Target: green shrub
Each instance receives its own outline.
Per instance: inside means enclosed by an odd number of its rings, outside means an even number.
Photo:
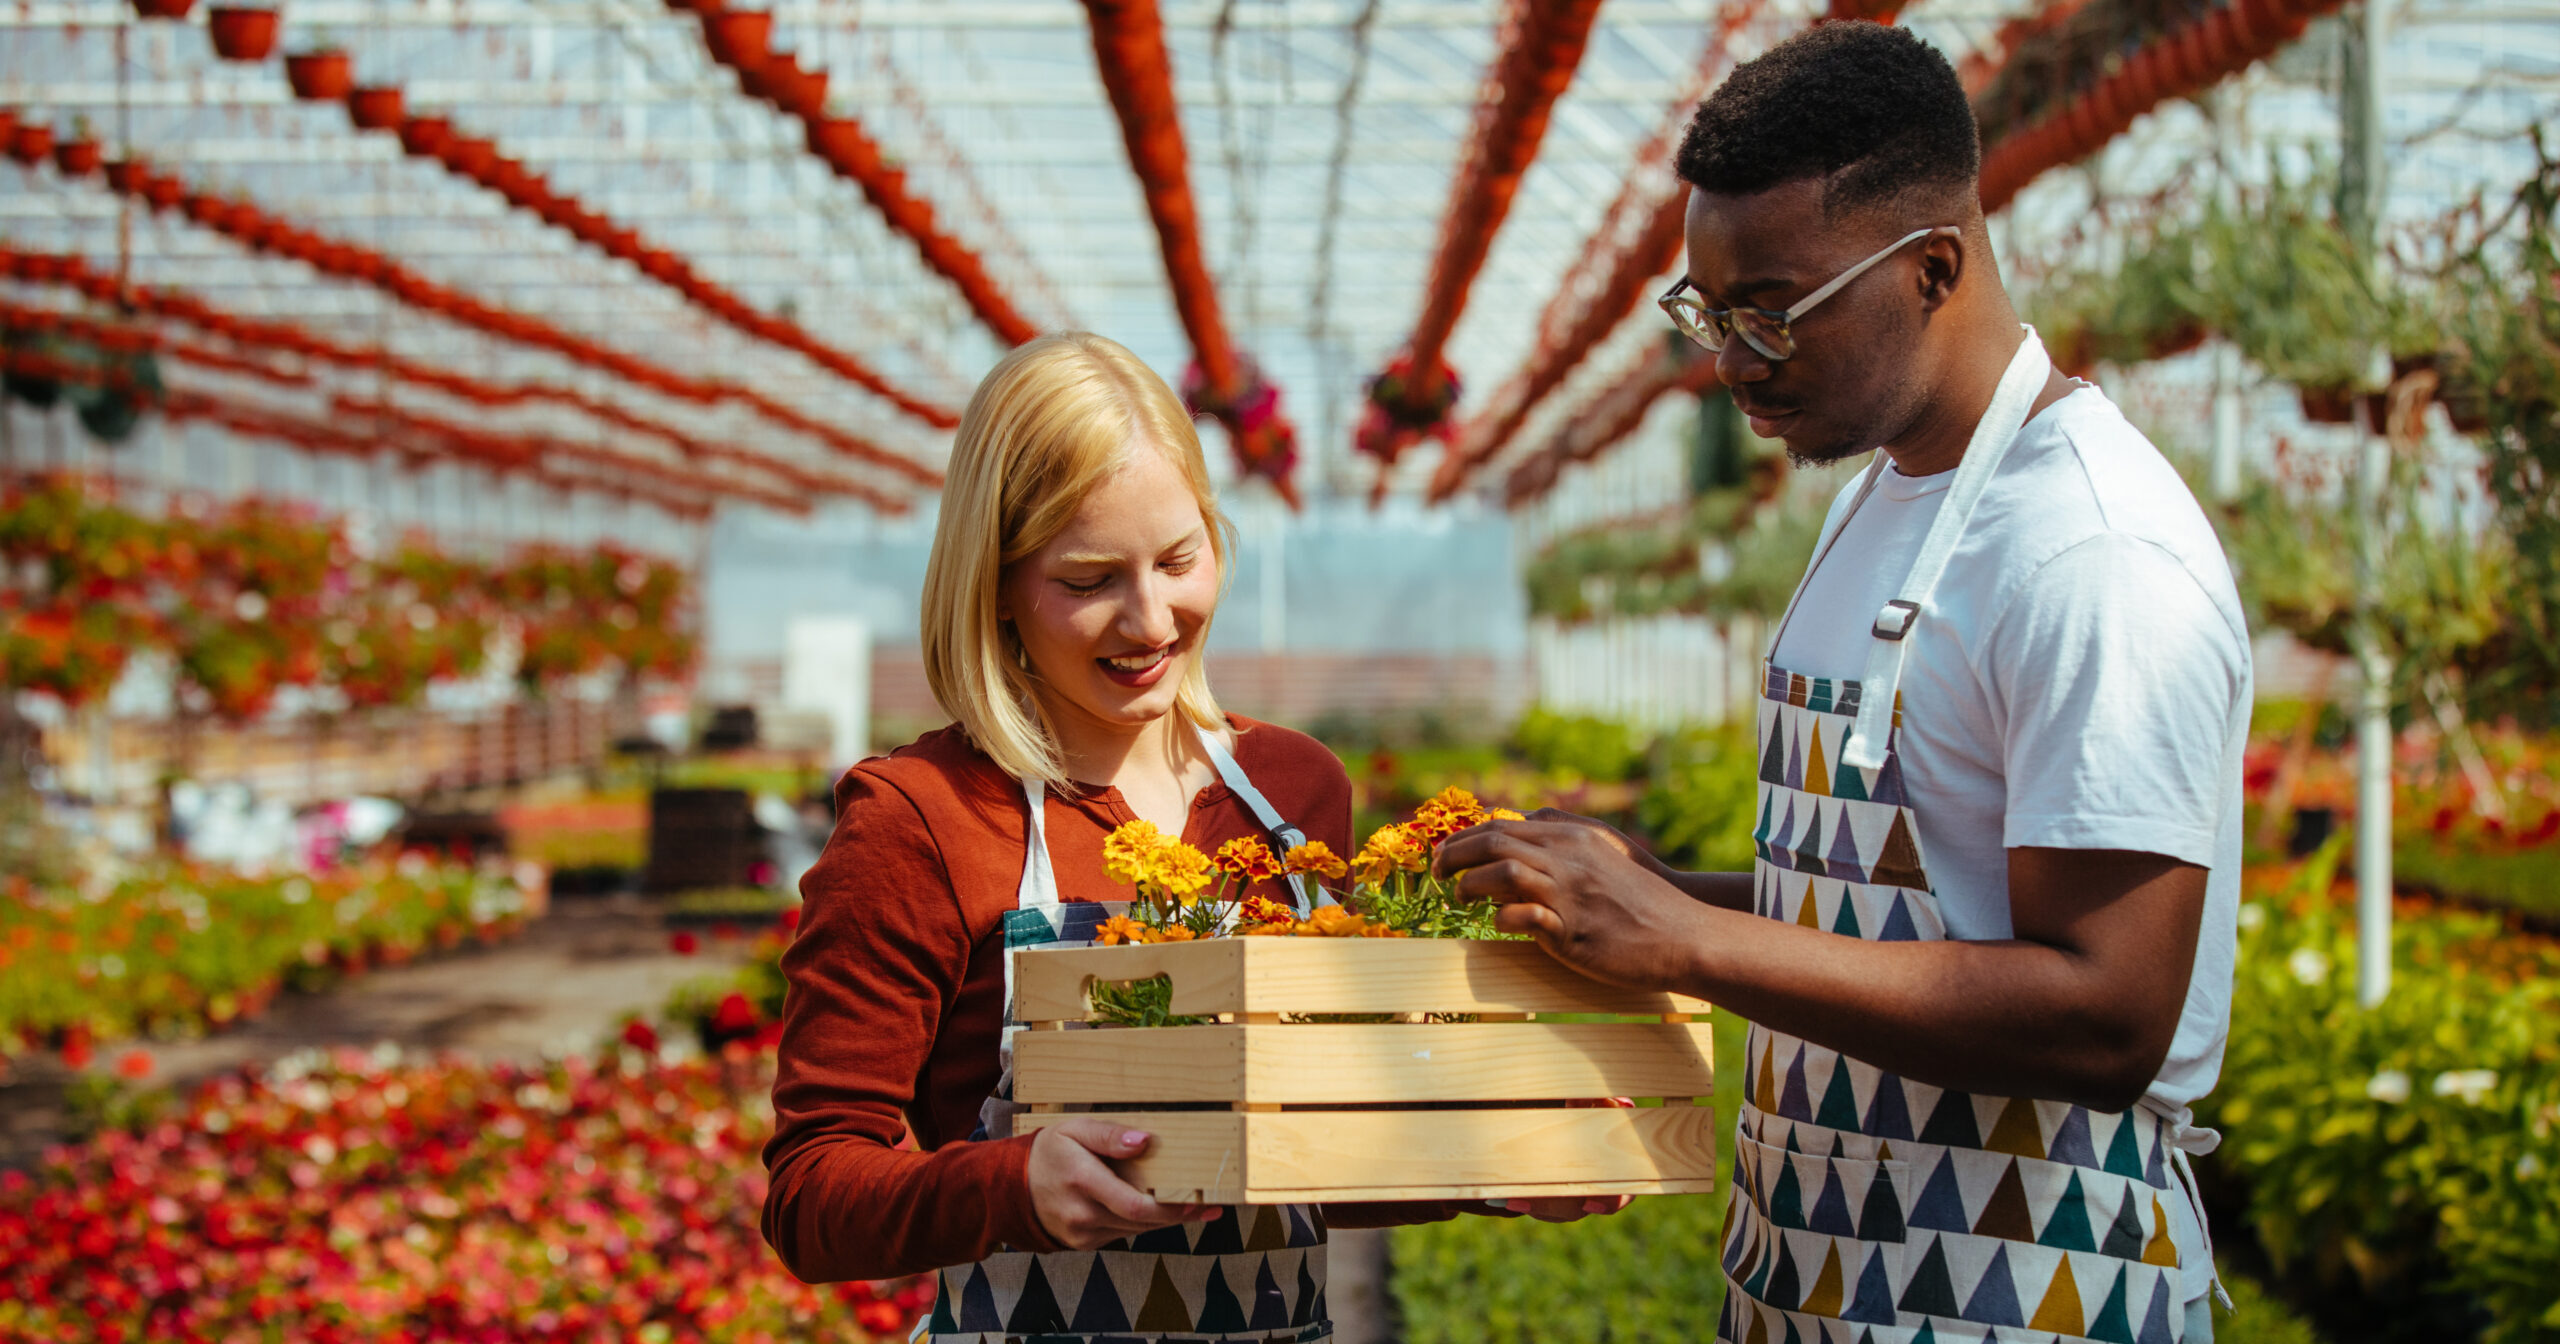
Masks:
[[[1756,769],[1751,724],[1744,722],[1713,728],[1690,729],[1667,736],[1656,745],[1649,787],[1637,805],[1638,822],[1658,854],[1672,866],[1695,871],[1741,871],[1752,867]]]
[[[1719,1254],[1725,1191],[1713,1194],[1640,1199],[1622,1214],[1565,1224],[1468,1216],[1439,1224],[1397,1230],[1392,1239],[1393,1287],[1410,1344],[1644,1344],[1649,1341],[1684,1344],[1711,1336],[1723,1293]],[[1720,1011],[1715,1018],[1716,1072],[1722,1079],[1741,1079],[1744,1022]],[[1715,1098],[1720,1149],[1728,1144],[1742,1089],[1726,1085]]]
[[[1634,777],[1644,765],[1646,743],[1633,728],[1617,721],[1593,716],[1561,713],[1540,707],[1530,710],[1515,728],[1511,739],[1518,753],[1540,771],[1573,775],[1592,782],[1619,783]]]
[[[2394,922],[2394,981],[2388,998],[2372,1011],[2357,1007],[2354,992],[2354,927],[2327,899],[2335,845],[2304,873],[2293,901],[2256,900],[2244,906],[2230,1043],[2219,1088],[2199,1109],[2205,1122],[2227,1133],[2216,1160],[2245,1186],[2251,1228],[2279,1271],[2334,1291],[2389,1298],[2436,1286],[2474,1296],[2491,1320],[2482,1338],[2496,1343],[2560,1338],[2560,1133],[2560,988],[2549,965],[2516,967],[2512,940],[2498,920],[2463,914],[2403,916]]]

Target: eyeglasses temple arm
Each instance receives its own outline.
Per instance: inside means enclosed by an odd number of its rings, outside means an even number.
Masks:
[[[1912,242],[1936,232],[1943,226],[1931,226],[1908,234],[1852,267],[1815,291],[1786,311],[1785,316],[1792,323],[1861,275]]]

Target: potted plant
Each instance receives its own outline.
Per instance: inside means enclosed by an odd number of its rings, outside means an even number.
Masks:
[[[289,83],[297,98],[307,101],[332,101],[346,99],[353,87],[352,59],[345,50],[324,45],[316,49],[289,55],[286,59],[286,71]]]
[[[209,10],[208,31],[217,55],[226,60],[250,62],[262,61],[273,53],[280,32],[281,14],[277,9],[218,5]]]
[[[40,163],[52,153],[54,137],[51,127],[42,124],[21,122],[13,126],[9,133],[9,154],[23,164],[32,167]]]
[[[405,152],[415,156],[425,157],[435,155],[450,134],[450,125],[447,119],[440,117],[407,116],[399,123],[399,133]]]
[[[97,171],[101,165],[103,156],[101,145],[88,134],[87,122],[83,119],[75,122],[74,138],[56,145],[53,154],[58,169],[67,177],[83,177]]]
[[[749,70],[769,60],[773,15],[766,11],[740,10],[716,10],[701,13],[706,46],[715,59],[736,69]]]
[[[369,86],[350,89],[346,96],[352,122],[360,129],[397,131],[402,127],[404,116],[404,93],[398,86]]]
[[[191,10],[194,0],[134,0],[135,10],[139,18],[157,20],[183,20]]]
[[[148,179],[147,166],[137,159],[129,158],[104,164],[104,177],[111,190],[124,195],[139,194]]]

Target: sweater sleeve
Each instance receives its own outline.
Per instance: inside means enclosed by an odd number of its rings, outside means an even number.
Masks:
[[[765,1238],[797,1278],[814,1283],[884,1278],[972,1262],[1005,1245],[1034,1250],[1057,1249],[1034,1215],[1027,1189],[1028,1135],[1001,1142],[950,1142],[927,1154],[897,1148],[939,1026],[957,998],[971,951],[966,924],[935,838],[910,798],[876,774],[857,767],[838,784],[839,822],[819,861],[803,879],[803,924],[781,961],[787,987],[774,1092],[775,1130],[763,1153],[771,1181],[761,1219]]]

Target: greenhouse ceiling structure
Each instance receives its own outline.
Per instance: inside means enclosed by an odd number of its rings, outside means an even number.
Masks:
[[[169,0],[29,0],[0,13],[1,239],[11,375],[104,379],[171,423],[366,462],[452,461],[696,515],[724,501],[793,512],[842,500],[891,514],[928,502],[973,381],[1004,349],[1038,331],[1080,326],[1116,337],[1185,387],[1222,462],[1289,495],[1501,499],[1505,472],[1579,430],[1585,457],[1659,395],[1700,380],[1672,363],[1651,298],[1675,270],[1678,191],[1665,159],[1684,114],[1730,65],[1823,18],[1898,18],[1947,50],[1975,91],[2012,266],[2103,244],[2107,205],[2153,197],[2217,153],[2261,164],[2338,154],[2336,0],[1915,0],[1538,0],[778,0],[768,9],[632,0],[290,0],[279,8]],[[2560,5],[2547,0],[2411,0],[2386,16],[2393,209],[2426,210],[2513,173],[2517,129],[2551,120],[2560,86]],[[96,368],[56,367],[64,338],[95,354]]]

